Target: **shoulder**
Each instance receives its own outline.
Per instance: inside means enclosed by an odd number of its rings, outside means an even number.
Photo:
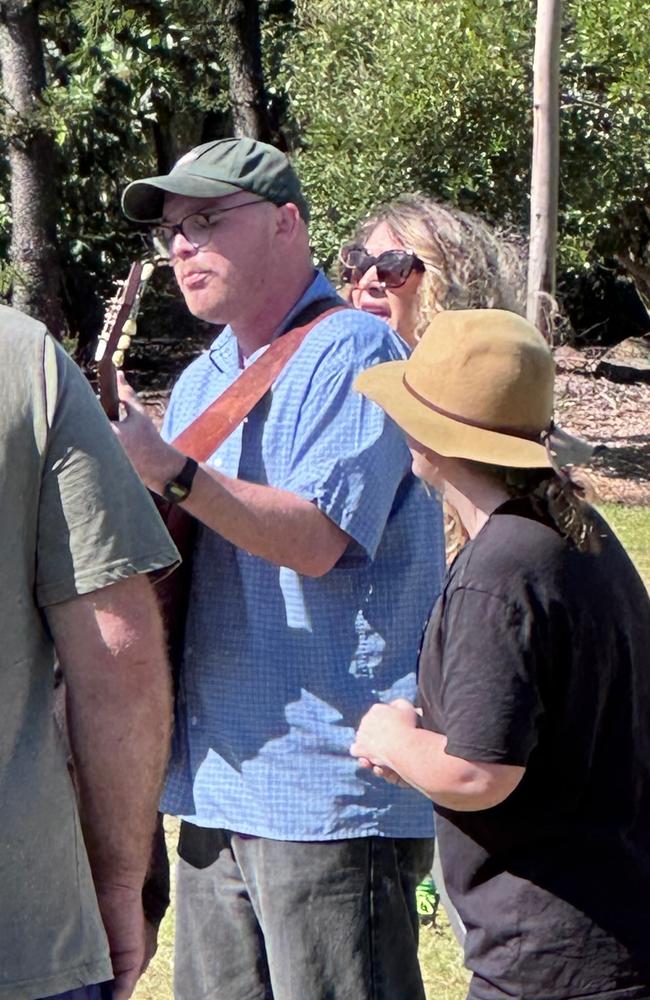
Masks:
[[[70,393],[69,383],[79,382],[91,395],[90,386],[74,362],[63,349],[49,334],[44,324],[10,307],[0,305],[0,369],[3,381],[3,398],[2,415],[3,425],[11,421],[15,427],[21,420],[31,422],[32,432],[40,450],[45,446],[63,391]]]
[[[4,356],[2,364],[3,370],[10,369],[15,373],[20,372],[23,379],[34,380],[48,398],[48,408],[62,391],[79,386],[89,393],[89,385],[77,365],[64,349],[49,333],[44,324],[10,307],[0,305],[0,350]]]
[[[323,298],[327,298],[339,303],[341,308],[327,316],[315,325],[305,343],[314,348],[330,345],[341,352],[348,350],[356,353],[366,351],[376,352],[385,360],[402,360],[408,355],[408,348],[401,339],[384,320],[375,315],[353,308],[340,297],[331,283],[322,272],[318,271],[306,297],[307,302]]]
[[[502,509],[494,513],[480,532],[460,553],[453,565],[450,574],[450,582],[454,588],[485,593],[508,605],[516,604],[544,581],[557,578],[564,563],[573,554],[573,546],[550,525],[535,518]]]
[[[390,327],[376,316],[349,307],[341,309],[318,322],[308,336],[299,351],[304,361],[316,364],[329,362],[339,366],[345,366],[358,370],[383,361],[404,360],[408,352],[406,346]]]
[[[37,362],[42,353],[47,333],[46,327],[40,322],[8,306],[0,305],[0,349],[5,358],[14,364],[25,363],[29,358]]]
[[[44,338],[46,331],[45,326],[40,322],[12,307],[0,304],[0,329],[2,336],[16,340],[23,337],[40,340]]]

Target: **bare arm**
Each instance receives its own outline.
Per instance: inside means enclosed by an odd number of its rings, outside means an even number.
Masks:
[[[47,615],[67,685],[68,723],[84,837],[110,946],[116,981],[116,1000],[126,1000],[131,994],[143,963],[143,925],[141,892],[149,858],[159,793],[168,754],[171,712],[170,684],[161,621],[151,585],[144,576],[135,576],[84,596],[47,608]]]
[[[278,565],[287,566],[304,575],[318,577],[329,571],[334,566],[349,544],[350,537],[312,503],[285,490],[251,483],[225,476],[206,466],[201,466],[195,477],[191,494],[182,506],[207,526],[238,547]],[[127,418],[113,426],[133,464],[145,483],[152,491],[161,494],[167,482],[180,473],[186,457],[163,441],[130,387],[122,380],[120,384],[120,397],[127,406]]]
[[[402,699],[389,705],[375,704],[361,721],[351,752],[365,766],[373,769],[375,773],[392,781],[396,775],[405,783],[416,788],[439,805],[459,811],[475,811],[492,807],[504,801],[515,789],[525,773],[525,767],[469,761],[449,755],[444,751],[448,740],[443,735],[416,728],[417,716],[414,707]]]
[[[230,478],[202,466],[197,472],[192,493],[183,506],[190,513],[234,544],[275,564],[287,566],[304,575],[318,577],[331,570],[348,546],[350,538],[312,503],[287,491]]]

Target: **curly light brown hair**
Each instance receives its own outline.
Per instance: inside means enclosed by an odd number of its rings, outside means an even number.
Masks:
[[[494,308],[504,309],[523,314],[525,302],[525,264],[522,244],[514,234],[495,230],[482,220],[449,204],[439,202],[418,193],[406,193],[380,206],[359,224],[353,238],[353,243],[363,245],[377,225],[385,223],[399,241],[417,255],[426,267],[418,291],[419,299],[414,339],[419,340],[435,313],[449,309]]]

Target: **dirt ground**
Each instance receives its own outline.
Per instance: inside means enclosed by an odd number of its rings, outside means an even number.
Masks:
[[[650,505],[650,384],[641,382],[626,384],[614,382],[595,374],[600,352],[587,350],[570,359],[557,358],[558,368],[556,383],[556,419],[565,429],[594,443],[605,445],[606,449],[595,461],[588,475],[598,498],[605,501],[631,504]]]

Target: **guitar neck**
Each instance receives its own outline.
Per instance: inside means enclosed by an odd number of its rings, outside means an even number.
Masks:
[[[117,371],[113,356],[120,345],[120,341],[126,322],[131,316],[140,294],[142,286],[149,276],[150,270],[143,277],[143,269],[145,265],[141,260],[132,264],[127,279],[122,288],[115,304],[117,308],[101,335],[97,370],[99,399],[106,414],[110,420],[119,420],[119,399],[117,387]]]

